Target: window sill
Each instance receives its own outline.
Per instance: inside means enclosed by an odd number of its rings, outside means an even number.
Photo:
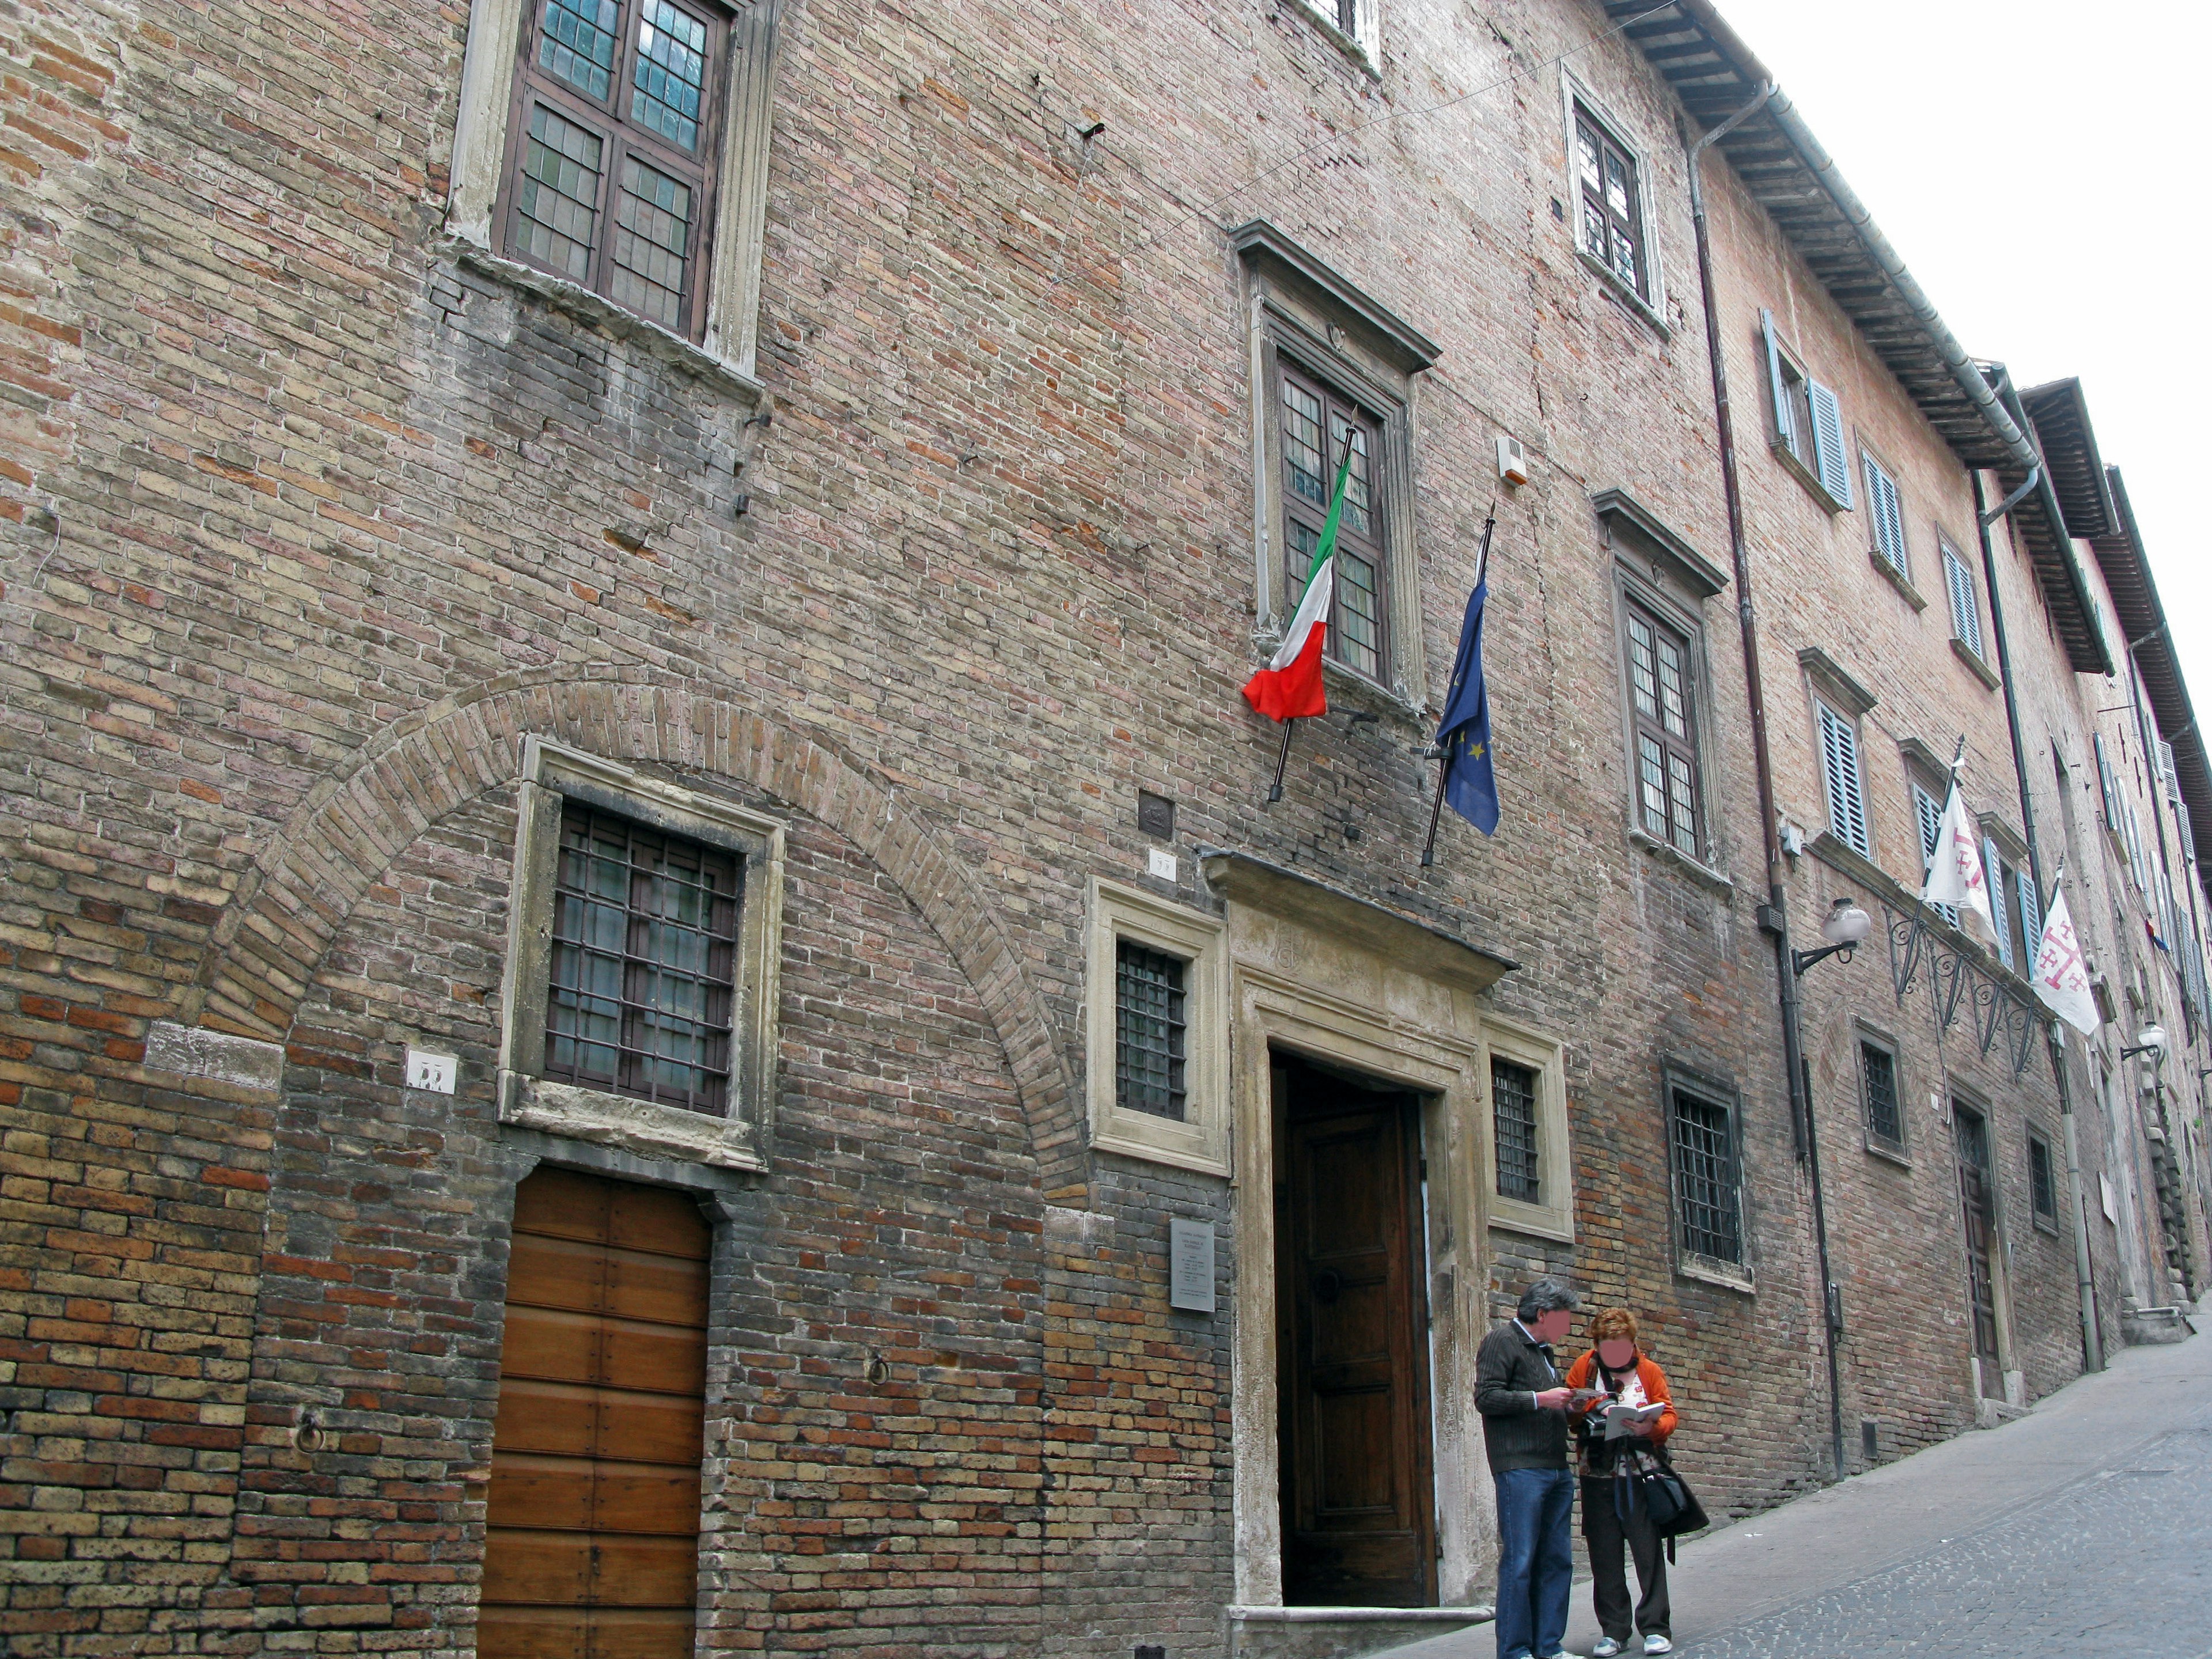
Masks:
[[[1832,496],[1820,482],[1818,477],[1778,435],[1770,435],[1770,449],[1778,459],[1806,489],[1820,506],[1832,515],[1852,510],[1850,505]]]
[[[1603,280],[1607,294],[1637,319],[1653,329],[1662,341],[1672,341],[1672,328],[1657,310],[1606,264],[1591,254],[1577,241],[1575,247],[1576,256],[1584,266]]]
[[[1655,857],[1662,857],[1676,865],[1695,879],[1722,892],[1733,893],[1734,883],[1727,874],[1682,852],[1670,842],[1660,839],[1632,823],[1626,830],[1631,842]]]
[[[1426,705],[1334,659],[1323,657],[1324,692],[1348,694],[1352,708],[1364,708],[1372,705],[1412,723],[1417,729],[1424,727],[1435,712]],[[1261,628],[1251,635],[1259,667],[1265,667],[1282,642],[1281,631],[1272,628]]]
[[[1954,636],[1950,641],[1952,653],[1988,690],[1994,691],[1999,689],[2001,683],[1999,677],[1983,659],[1962,641]]]
[[[1138,1131],[1137,1135],[1115,1133],[1115,1125],[1091,1135],[1090,1144],[1092,1150],[1208,1176],[1228,1178],[1232,1173],[1228,1158],[1194,1131],[1193,1138],[1200,1143],[1194,1148],[1182,1149],[1163,1145]],[[1163,1117],[1156,1121],[1180,1129],[1188,1126]],[[1115,1113],[1116,1120],[1125,1120],[1130,1114]]]
[[[756,1149],[751,1127],[741,1121],[711,1116],[663,1104],[502,1070],[499,1074],[499,1121],[559,1137],[607,1146],[647,1158],[668,1158],[750,1172],[765,1171],[767,1165]]]
[[[2033,1217],[2032,1224],[2035,1231],[2057,1238],[2061,1232],[2054,1218],[2046,1218],[2039,1214]]]
[[[757,407],[767,395],[763,382],[685,338],[620,307],[605,297],[567,280],[495,254],[477,243],[449,234],[443,240],[456,264],[528,295],[620,338],[642,346],[650,355],[749,408]]]
[[[1755,1277],[1748,1267],[1695,1255],[1685,1254],[1677,1257],[1676,1272],[1680,1276],[1749,1295],[1756,1295]]]
[[[1490,1230],[1571,1244],[1576,1241],[1572,1212],[1492,1194],[1487,1200],[1489,1208],[1484,1220]]]
[[[1905,575],[1877,550],[1869,549],[1868,556],[1873,567],[1911,608],[1916,614],[1924,611],[1928,603]]]
[[[1364,46],[1355,38],[1345,33],[1336,21],[1308,0],[1289,0],[1293,9],[1304,15],[1356,67],[1378,83],[1382,77],[1377,65]]]
[[[1908,1170],[1913,1167],[1911,1159],[1903,1146],[1891,1145],[1870,1135],[1864,1140],[1864,1149],[1869,1155],[1884,1160]]]

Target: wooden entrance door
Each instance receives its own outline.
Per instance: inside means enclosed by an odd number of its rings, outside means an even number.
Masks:
[[[1279,1063],[1276,1073],[1279,1123],[1276,1190],[1281,1516],[1285,1601],[1293,1605],[1430,1606],[1435,1600],[1435,1554],[1424,1244],[1421,1234],[1418,1103],[1406,1093],[1372,1091],[1298,1064]]]
[[[1969,1279],[1969,1289],[1975,1351],[1979,1361],[1981,1392],[1987,1397],[2002,1398],[2004,1393],[1999,1351],[1994,1277],[1995,1218],[1986,1121],[1978,1113],[1954,1106],[1954,1125]]]
[[[477,1649],[481,1659],[689,1659],[693,1655],[710,1231],[690,1199],[671,1191],[543,1168],[518,1188],[488,1511],[488,1531]]]

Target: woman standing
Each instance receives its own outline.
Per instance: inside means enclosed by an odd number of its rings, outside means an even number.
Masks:
[[[1667,1380],[1659,1367],[1639,1352],[1636,1319],[1626,1307],[1602,1310],[1591,1319],[1589,1334],[1594,1347],[1577,1359],[1565,1379],[1568,1388],[1596,1391],[1579,1421],[1582,1525],[1593,1577],[1593,1607],[1605,1635],[1592,1650],[1592,1659],[1610,1659],[1622,1653],[1635,1632],[1642,1632],[1644,1655],[1655,1656],[1672,1653],[1670,1607],[1665,1574],[1664,1543],[1643,1508],[1616,1499],[1620,1455],[1624,1446],[1662,1446],[1678,1423]],[[1641,1407],[1660,1405],[1656,1417],[1631,1425],[1623,1437],[1607,1438],[1606,1413],[1613,1406]],[[1632,1620],[1623,1545],[1634,1553],[1640,1591]]]

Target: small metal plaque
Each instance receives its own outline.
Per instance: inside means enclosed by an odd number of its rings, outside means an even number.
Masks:
[[[1215,1269],[1215,1232],[1212,1224],[1180,1219],[1170,1220],[1170,1307],[1179,1310],[1211,1314],[1216,1311]]]
[[[1138,826],[1140,833],[1152,839],[1172,842],[1175,834],[1175,803],[1167,798],[1140,789],[1138,795]]]

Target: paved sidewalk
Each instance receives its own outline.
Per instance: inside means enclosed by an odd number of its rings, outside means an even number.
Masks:
[[[2040,1402],[2027,1417],[1993,1431],[1972,1432],[1683,1545],[1671,1578],[1677,1650],[1684,1659],[1794,1659],[1802,1655],[1959,1659],[2035,1647],[2050,1653],[2154,1651],[2179,1659],[2212,1659],[2212,1334],[2173,1346],[2121,1351],[2106,1373],[2083,1379]],[[1495,1659],[1494,1632],[1488,1625],[1394,1650],[1390,1659]],[[1578,1582],[1568,1647],[1584,1655],[1597,1638],[1586,1584]]]

